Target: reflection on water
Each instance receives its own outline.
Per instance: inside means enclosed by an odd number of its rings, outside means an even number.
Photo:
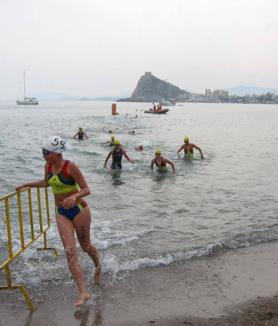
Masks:
[[[30,311],[27,316],[23,325],[24,326],[30,326],[34,312],[35,311]]]
[[[94,311],[94,309],[92,306],[91,308],[85,307],[86,308],[81,308],[74,313],[74,316],[75,320],[80,321],[80,326],[103,326],[105,325],[102,314],[99,310]],[[90,314],[92,315],[91,322],[90,321]]]
[[[122,179],[121,176],[122,171],[119,169],[114,169],[116,170],[111,170],[112,182],[113,185],[117,186],[121,185],[125,183]]]
[[[152,180],[159,183],[159,182],[163,182],[168,179],[174,176],[173,175],[171,172],[170,172],[166,170],[166,171],[161,170],[163,171],[156,170],[158,171],[154,171],[152,176]]]

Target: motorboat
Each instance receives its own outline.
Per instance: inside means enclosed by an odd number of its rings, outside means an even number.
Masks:
[[[150,110],[145,110],[144,113],[157,114],[165,114],[170,110],[168,109],[158,109],[154,110],[153,108],[148,109]]]

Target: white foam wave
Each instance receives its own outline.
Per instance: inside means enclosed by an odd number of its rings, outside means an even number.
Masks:
[[[190,250],[173,253],[168,253],[164,255],[160,255],[156,257],[150,258],[151,257],[138,258],[120,263],[115,256],[109,255],[105,258],[104,264],[107,266],[107,270],[115,273],[131,271],[139,270],[139,269],[152,267],[165,266],[169,265],[172,263],[180,261],[185,261],[195,257],[209,256],[215,251],[217,247],[222,247],[222,243],[218,243],[214,244],[209,244],[207,247],[194,249]]]
[[[133,241],[135,241],[148,234],[153,231],[151,230],[141,230],[143,231],[139,231],[132,233],[134,234],[126,234],[122,232],[121,234],[117,234],[117,238],[105,239],[97,239],[96,238],[95,243],[98,249],[104,250],[112,247],[119,246],[124,246],[129,243]]]

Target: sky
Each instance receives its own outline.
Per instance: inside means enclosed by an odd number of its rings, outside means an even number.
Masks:
[[[188,91],[200,93],[204,93],[205,88],[228,88],[240,85],[248,85],[278,89],[278,0],[46,0],[0,0],[0,99],[13,99],[17,97],[21,83],[23,70],[26,70],[26,79],[27,95],[54,93],[80,97],[115,96],[128,95],[134,90],[139,79],[148,70],[155,76]]]

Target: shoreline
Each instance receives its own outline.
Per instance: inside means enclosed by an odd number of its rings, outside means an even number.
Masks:
[[[126,325],[228,325],[265,325],[266,320],[269,325],[278,325],[278,285],[276,288],[278,271],[278,241],[244,248],[225,251],[209,257],[194,258],[188,261],[167,266],[148,268],[126,273],[123,278],[113,279],[113,275],[105,275],[100,286],[90,286],[89,289],[93,296],[81,309],[74,308],[73,303],[77,296],[77,291],[72,282],[58,285],[50,284],[43,285],[43,289],[27,289],[37,308],[34,312],[30,313],[20,294],[15,291],[0,291],[0,325],[67,325],[111,325],[115,326]]]

